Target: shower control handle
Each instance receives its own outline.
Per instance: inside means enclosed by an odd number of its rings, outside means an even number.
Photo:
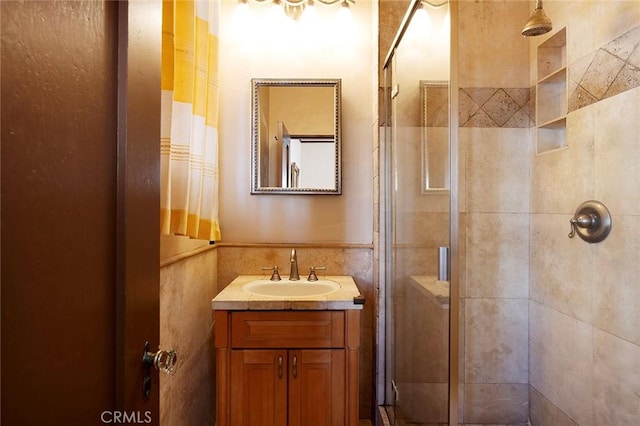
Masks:
[[[598,217],[592,214],[581,214],[576,217],[570,219],[571,230],[569,234],[569,238],[573,238],[575,236],[577,227],[588,229],[597,227],[598,223]]]
[[[576,210],[574,215],[570,220],[571,231],[568,235],[569,238],[573,238],[576,235],[588,243],[596,243],[605,239],[608,235],[612,227],[612,221],[610,213],[606,206],[601,202],[593,200],[589,200],[581,204]]]

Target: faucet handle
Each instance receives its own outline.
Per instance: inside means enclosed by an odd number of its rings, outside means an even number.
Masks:
[[[274,267],[262,267],[262,270],[272,270],[272,274],[270,278],[271,281],[280,281],[281,279],[277,265],[272,266]]]
[[[317,278],[316,270],[326,270],[326,267],[317,267],[311,266],[310,269],[309,275],[307,279],[309,281],[318,281],[318,276]]]

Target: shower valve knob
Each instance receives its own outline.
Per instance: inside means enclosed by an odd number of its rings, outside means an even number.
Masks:
[[[571,238],[575,237],[577,227],[588,229],[597,227],[598,223],[598,217],[592,214],[581,214],[576,217],[570,219],[571,231],[568,236]]]
[[[596,243],[605,239],[608,235],[611,229],[612,225],[611,215],[605,205],[598,201],[592,200],[582,203],[577,209],[573,218],[570,219],[571,231],[567,236],[572,239],[576,234],[585,241],[591,243]]]

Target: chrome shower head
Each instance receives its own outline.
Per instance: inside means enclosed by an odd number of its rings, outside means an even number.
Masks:
[[[532,36],[536,36],[544,34],[552,30],[552,24],[551,20],[547,17],[543,9],[542,4],[542,0],[537,0],[535,9],[532,13],[529,19],[522,30],[522,35],[526,37]]]

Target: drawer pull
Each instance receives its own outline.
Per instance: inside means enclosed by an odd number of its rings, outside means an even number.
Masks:
[[[283,358],[281,354],[279,357],[278,355],[278,376],[281,380],[283,376]]]
[[[298,356],[294,355],[293,360],[293,369],[292,373],[294,378],[297,378],[297,357]]]

